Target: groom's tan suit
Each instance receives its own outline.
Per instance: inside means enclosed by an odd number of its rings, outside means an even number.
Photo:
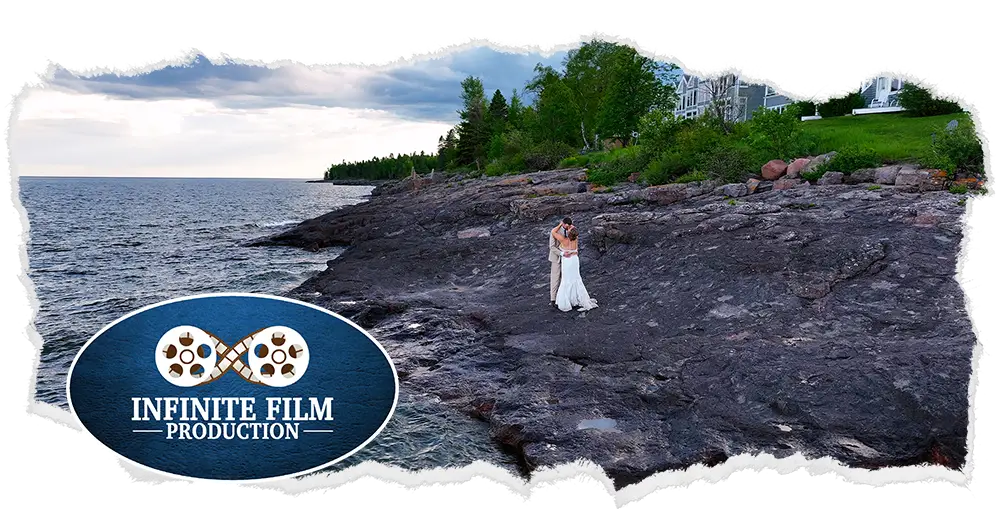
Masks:
[[[559,248],[559,242],[550,232],[549,237],[549,260],[551,264],[550,285],[550,301],[555,301],[557,294],[561,278],[561,262],[562,254]],[[563,235],[566,235],[566,229],[561,229]]]

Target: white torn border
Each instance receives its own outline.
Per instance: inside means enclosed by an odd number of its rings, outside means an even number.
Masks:
[[[487,497],[508,503],[529,504],[551,502],[606,503],[614,510],[632,510],[636,505],[669,506],[683,499],[704,502],[709,495],[720,504],[737,502],[755,494],[754,503],[761,503],[761,496],[780,504],[808,498],[814,506],[850,502],[850,496],[895,496],[897,500],[920,500],[974,503],[984,479],[982,452],[975,449],[976,418],[982,420],[984,390],[974,385],[987,355],[983,344],[977,343],[973,353],[967,461],[962,473],[933,465],[872,470],[849,468],[829,458],[807,459],[798,454],[780,460],[768,455],[738,455],[713,468],[698,465],[682,471],[661,472],[616,492],[612,482],[599,466],[583,461],[534,472],[529,483],[494,465],[478,462],[459,468],[442,468],[412,472],[370,461],[346,470],[241,487],[234,492],[243,495],[280,495],[296,502],[357,502],[357,496],[378,497],[379,501],[449,502],[457,496]],[[238,50],[200,50],[197,42],[179,41],[176,50],[71,51],[76,58],[94,55],[94,63],[66,65],[67,54],[45,49],[29,83],[17,83],[4,117],[0,173],[10,187],[10,206],[17,218],[9,236],[17,255],[18,295],[24,296],[24,320],[17,323],[18,343],[31,345],[25,367],[24,400],[18,402],[18,412],[39,431],[72,431],[75,438],[84,438],[81,428],[67,410],[33,400],[42,341],[32,322],[39,305],[27,269],[28,218],[20,200],[8,135],[25,92],[52,76],[60,65],[79,75],[107,74],[136,75],[169,66],[187,64],[199,53],[215,62],[230,61],[272,67],[293,63],[315,66],[352,65],[383,69],[485,45],[504,52],[550,54],[570,49],[595,38],[630,45],[646,56],[676,64],[687,73],[709,78],[725,68],[751,81],[769,84],[779,93],[800,100],[817,100],[819,88],[853,86],[855,71],[895,73],[920,83],[937,95],[955,97],[968,108],[977,127],[985,117],[982,104],[973,106],[969,96],[973,85],[964,79],[962,89],[945,89],[941,80],[924,74],[921,64],[927,57],[907,57],[910,61],[881,62],[859,52],[845,71],[806,80],[783,71],[770,74],[767,60],[720,55],[680,56],[680,46],[701,49],[732,47],[734,43],[640,41],[638,34],[625,32],[621,26],[579,26],[577,33],[533,34],[529,40],[504,40],[502,34],[458,34],[457,40],[427,42],[424,49],[386,50],[383,58],[348,50],[282,51],[250,57]],[[978,208],[993,208],[993,200],[976,197],[967,201],[964,236],[955,277],[960,284],[974,270],[976,250],[984,243],[982,228],[972,221]],[[143,470],[98,449],[132,487],[195,487],[197,482],[172,479]],[[792,50],[801,47],[830,48],[846,45],[858,50],[859,42],[813,43],[786,41],[767,45]],[[984,338],[984,331],[972,289],[966,290],[966,306],[977,337]],[[962,51],[1000,48],[1000,43],[950,43],[926,41],[921,47],[962,47]],[[989,175],[995,175],[989,129],[979,127]],[[842,58],[792,55],[800,57],[799,63],[844,65]],[[972,62],[998,58],[975,53],[966,59]],[[871,41],[869,49],[885,49],[885,41]]]

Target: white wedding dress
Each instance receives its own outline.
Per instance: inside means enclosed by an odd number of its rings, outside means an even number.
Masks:
[[[597,300],[591,298],[582,280],[580,271],[578,250],[569,257],[563,256],[561,260],[561,279],[556,298],[556,305],[562,311],[569,311],[574,307],[578,307],[578,311],[586,311],[597,307]]]

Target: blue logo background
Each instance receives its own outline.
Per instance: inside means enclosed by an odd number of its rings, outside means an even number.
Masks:
[[[67,387],[71,407],[86,429],[109,448],[138,464],[173,474],[206,479],[249,480],[286,476],[320,467],[354,452],[383,427],[394,408],[398,387],[395,371],[380,347],[359,329],[329,313],[291,300],[247,295],[220,295],[171,301],[130,315],[96,336],[76,358]],[[195,387],[184,388],[170,384],[157,371],[154,356],[159,338],[170,329],[181,324],[193,325],[213,334],[230,346],[259,329],[278,325],[292,327],[301,334],[309,346],[309,365],[301,379],[288,387],[274,388],[248,382],[231,369],[217,380]],[[283,422],[280,418],[268,421],[266,397],[303,397],[303,412],[308,413],[308,397],[332,397],[333,421],[300,421],[299,440],[190,440],[166,439],[166,433],[132,433],[136,429],[166,429],[164,421],[133,421],[133,397],[255,397],[256,422]],[[304,429],[332,429],[330,433],[303,433]]]

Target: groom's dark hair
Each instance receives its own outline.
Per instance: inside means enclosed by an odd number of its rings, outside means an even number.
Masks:
[[[563,220],[563,223],[567,225],[572,225],[572,221],[571,218],[567,217],[566,216]]]

